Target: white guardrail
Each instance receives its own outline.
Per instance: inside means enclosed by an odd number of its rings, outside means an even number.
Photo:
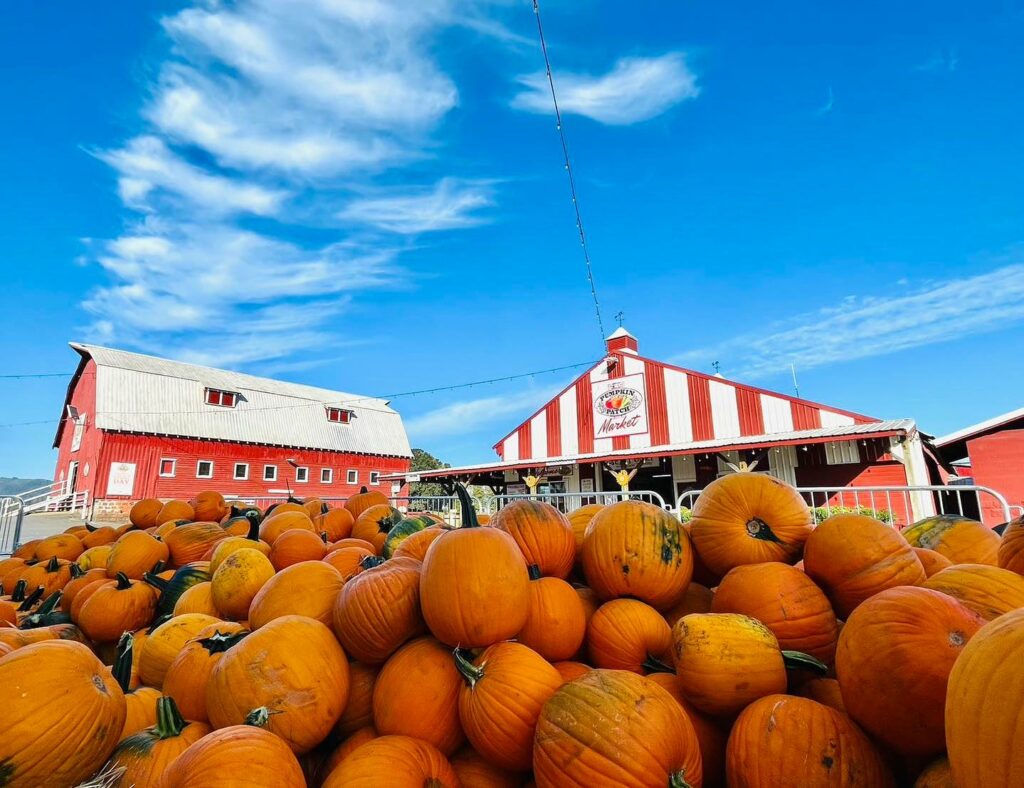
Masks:
[[[24,515],[24,500],[19,496],[0,497],[0,557],[9,556],[16,548],[19,542],[22,523]]]

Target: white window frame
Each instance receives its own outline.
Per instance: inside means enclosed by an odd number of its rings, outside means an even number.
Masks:
[[[328,421],[332,423],[343,424],[350,424],[353,413],[351,410],[339,407],[327,406],[326,409],[326,416]],[[332,417],[337,413],[337,418]]]
[[[295,469],[295,479],[294,479],[296,483],[309,483],[309,470],[308,466],[297,466]],[[300,471],[304,472],[305,478],[299,478]]]
[[[196,467],[196,479],[212,479],[214,474],[215,466],[213,460],[198,460]],[[200,475],[200,466],[204,463],[208,463],[210,467],[210,471],[208,475]]]
[[[321,468],[320,477],[320,483],[325,484],[329,484],[333,483],[333,469],[329,468]]]
[[[249,479],[250,467],[249,463],[237,462],[233,464],[233,480],[241,480],[246,481]],[[239,467],[244,468],[244,475],[238,475],[238,471]]]
[[[373,486],[380,486],[380,479],[381,471],[370,471],[369,478],[369,484]]]
[[[355,469],[348,469],[346,479],[347,479],[346,483],[350,485],[354,485],[359,483],[359,471]]]
[[[216,407],[234,408],[237,404],[240,393],[211,387],[206,387],[204,394],[204,400],[205,404]],[[231,398],[230,404],[225,404],[224,399],[226,396]],[[216,394],[218,401],[213,403],[211,400],[214,394]]]
[[[276,482],[278,477],[278,466],[273,464],[267,464],[263,466],[263,481],[270,482]],[[268,478],[267,473],[269,469],[273,469],[273,476]]]
[[[176,465],[177,461],[176,458],[171,458],[161,457],[158,464],[158,478],[174,478],[176,474]],[[171,462],[171,472],[166,474],[162,472],[162,467],[165,462]]]

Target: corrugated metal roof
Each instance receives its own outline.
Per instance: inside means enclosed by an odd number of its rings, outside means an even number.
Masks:
[[[520,468],[531,468],[637,457],[697,453],[704,451],[737,449],[774,444],[795,444],[853,437],[905,433],[917,429],[913,419],[897,419],[884,421],[748,436],[681,443],[543,458],[480,464],[417,472],[423,478]],[[385,479],[399,478],[407,474],[394,474],[381,477]]]
[[[366,454],[411,457],[411,448],[400,416],[385,400],[249,375],[88,344],[70,343],[71,347],[97,364],[95,425],[101,429]],[[237,392],[241,395],[233,409],[205,404],[205,388]],[[325,409],[328,404],[353,411],[350,424],[328,422]]]
[[[933,441],[934,445],[941,448],[947,445],[973,436],[986,430],[998,427],[1015,420],[1024,417],[1024,408],[1020,408],[986,420],[938,438]]]

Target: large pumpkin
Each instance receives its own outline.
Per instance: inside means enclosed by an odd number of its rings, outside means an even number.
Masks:
[[[110,770],[124,769],[115,785],[127,787],[154,785],[172,762],[193,744],[210,732],[209,726],[202,722],[186,722],[180,713],[173,699],[168,697],[161,697],[157,702],[157,713],[155,725],[121,740],[106,766]]]
[[[952,566],[952,562],[945,556],[931,549],[920,547],[913,547],[915,553],[921,562],[927,577],[930,577],[946,568]]]
[[[220,618],[222,614],[215,605],[212,592],[212,583],[208,581],[203,581],[190,586],[183,592],[174,605],[173,616],[189,613],[202,613]]]
[[[72,561],[76,560],[84,550],[81,540],[76,536],[69,534],[58,534],[41,540],[34,550],[34,559],[44,561],[54,557],[61,559]]]
[[[526,561],[514,539],[508,533],[496,528],[478,526],[470,498],[464,487],[456,485],[461,500],[463,521],[461,528],[445,532],[432,543],[422,563],[420,581],[420,600],[423,617],[434,636],[451,647],[481,647],[514,637],[522,628],[529,611],[529,577]]]
[[[559,672],[539,654],[519,643],[505,642],[488,647],[473,661],[466,652],[455,650],[455,664],[464,680],[458,699],[459,717],[466,735],[475,750],[497,766],[514,771],[527,771],[531,766],[535,728],[543,706],[563,683]]]
[[[550,504],[538,500],[522,499],[508,504],[497,512],[488,525],[509,533],[516,542],[526,559],[528,566],[535,567],[539,575],[566,578],[571,570],[575,559],[575,542],[571,526],[565,516]]]
[[[1000,538],[997,533],[978,521],[955,514],[944,514],[926,518],[913,524],[902,532],[908,543],[915,547],[923,547],[934,550],[948,558],[955,564],[962,563],[997,565]]]
[[[575,546],[575,559],[579,560],[582,552],[582,548],[586,530],[593,518],[604,506],[600,504],[586,504],[566,515],[573,533]]]
[[[360,514],[356,520],[351,532],[351,537],[365,540],[373,545],[378,556],[383,554],[383,547],[388,534],[402,519],[401,513],[396,509],[388,504],[380,504],[368,508]]]
[[[273,786],[277,788],[306,788],[306,781],[297,758],[282,739],[266,730],[250,725],[237,725],[214,731],[202,738],[171,763],[157,784],[157,788],[222,788],[242,780],[248,786]]]
[[[169,522],[180,521],[193,521],[196,519],[194,510],[188,502],[177,499],[173,499],[164,503],[154,519],[153,526],[159,526]]]
[[[714,596],[714,592],[709,588],[693,580],[688,586],[685,594],[679,602],[663,614],[670,626],[674,625],[677,620],[683,616],[692,613],[707,613],[711,611]]]
[[[344,508],[328,509],[328,511],[314,518],[314,523],[317,533],[326,533],[328,542],[334,542],[350,536],[355,521],[350,511]]]
[[[458,779],[450,763],[444,755],[428,742],[407,736],[385,734],[362,745],[341,761],[323,782],[323,788],[342,788],[346,786],[363,786],[386,785],[390,788],[458,788]]]
[[[1024,606],[1024,577],[1014,572],[985,564],[956,564],[935,574],[924,582],[923,587],[939,591],[953,597],[988,621],[994,619],[1003,614]]]
[[[557,690],[543,708],[535,734],[533,759],[534,775],[538,788],[577,786],[581,788],[598,785],[643,786],[700,786],[702,781],[700,748],[693,726],[683,710],[670,694],[651,680],[627,671],[593,670]]]
[[[406,641],[424,632],[426,628],[419,609],[421,563],[411,558],[394,558],[358,574],[345,584],[338,595],[333,612],[334,631],[346,651],[357,660],[370,664],[382,663]]]
[[[0,658],[0,771],[4,785],[12,788],[75,785],[91,776],[105,761],[116,745],[124,723],[126,711],[123,693],[109,672],[86,646],[71,642],[49,641],[26,646]]]
[[[463,681],[453,661],[451,651],[433,638],[425,637],[411,641],[400,649],[385,663],[375,682],[373,698],[374,726],[379,733],[412,736],[431,743],[447,755],[455,752],[465,739],[459,718],[458,698]]]
[[[188,641],[170,664],[164,677],[163,690],[164,694],[174,699],[181,712],[187,719],[205,722],[209,720],[206,702],[206,689],[210,674],[225,652],[249,633],[241,624],[230,622],[220,622],[206,627],[199,631],[194,638]]]
[[[332,566],[322,561],[309,561],[292,565],[270,578],[260,589],[252,600],[248,614],[248,620],[251,627],[257,629],[275,619],[287,615],[300,615],[317,619],[328,626],[332,625],[333,611],[338,594],[344,582],[340,573]]]
[[[218,523],[199,521],[178,526],[168,531],[163,537],[169,551],[171,564],[176,567],[181,567],[192,562],[203,560],[209,551],[220,541],[228,537],[227,533],[222,529]]]
[[[900,587],[884,591],[863,603],[847,620],[840,635],[836,659],[836,670],[844,704],[850,716],[869,732],[895,751],[908,755],[925,756],[940,753],[945,745],[943,716],[947,681],[952,666],[970,639],[984,623],[978,615],[944,594],[924,588]]]
[[[757,619],[771,630],[784,650],[794,650],[807,653],[827,663],[831,663],[834,657],[838,633],[836,617],[826,596],[805,573],[790,565],[776,562],[738,566],[727,573],[714,593],[711,605],[711,613],[739,613]]]
[[[735,722],[729,737],[726,756],[727,781],[730,788],[759,788],[763,786],[798,786],[809,788],[830,788],[834,786],[860,785],[881,788],[894,785],[894,780],[876,747],[847,715],[809,699],[779,694],[758,699],[744,709]]]
[[[307,561],[318,561],[325,556],[329,548],[322,535],[303,529],[292,529],[282,533],[274,542],[268,556],[276,571],[280,571],[292,565]]]
[[[529,611],[526,622],[517,636],[517,640],[533,649],[546,659],[553,662],[568,659],[578,652],[586,634],[587,620],[583,604],[575,589],[565,581],[554,577],[531,577]]]
[[[350,689],[348,701],[342,714],[337,721],[335,728],[335,734],[346,737],[360,729],[373,725],[373,692],[379,670],[377,666],[366,665],[359,662],[350,662]]]
[[[470,747],[464,747],[449,760],[458,780],[460,788],[522,788],[522,776],[499,768],[486,759]]]
[[[211,591],[214,604],[224,617],[235,620],[243,620],[247,617],[251,603],[260,590],[275,574],[274,568],[267,556],[255,549],[243,549],[232,553],[224,560],[213,574]]]
[[[139,655],[139,677],[141,682],[152,687],[161,688],[168,668],[185,644],[208,625],[218,623],[218,619],[212,616],[203,614],[184,614],[167,620],[150,631],[141,648]]]
[[[316,533],[316,528],[306,512],[301,508],[297,511],[275,511],[262,521],[259,528],[259,538],[272,546],[278,537],[289,530],[300,529]]]
[[[1004,531],[997,554],[997,562],[1000,567],[1024,575],[1024,514],[1008,523]]]
[[[924,569],[914,550],[898,532],[878,520],[860,514],[838,514],[826,519],[815,529],[805,545],[804,568],[809,577],[826,592],[837,615],[845,620],[862,601],[886,589],[904,585],[919,585],[926,579]]]
[[[207,688],[207,709],[211,723],[217,728],[254,721],[282,737],[295,752],[304,753],[316,746],[330,733],[346,704],[349,691],[348,661],[330,629],[315,619],[299,616],[284,616],[268,623],[228,649],[213,668]]]
[[[137,528],[144,529],[154,527],[159,524],[157,520],[164,503],[158,499],[150,498],[138,500],[131,508],[129,514],[129,521]]]
[[[992,786],[1021,785],[1024,780],[1024,749],[1020,747],[1021,711],[1024,706],[1024,676],[1019,661],[1024,651],[1024,609],[1019,609],[995,619],[978,631],[956,661],[949,676],[945,708],[945,734],[954,782],[958,788],[988,788]]]
[[[411,534],[399,543],[393,553],[392,557],[404,557],[413,558],[420,561],[424,559],[427,550],[436,538],[442,535],[446,529],[439,525],[433,525]]]
[[[122,536],[113,545],[107,559],[106,566],[108,577],[114,578],[119,573],[123,573],[130,578],[137,579],[142,578],[145,573],[153,570],[158,563],[166,562],[169,556],[168,546],[161,540],[143,531],[131,531]]]
[[[219,522],[230,512],[230,508],[226,503],[223,495],[216,491],[207,490],[199,493],[189,502],[194,512],[194,519],[198,521],[210,521]]]
[[[152,587],[138,580],[132,580],[122,573],[118,573],[117,579],[104,581],[89,597],[82,607],[76,622],[91,641],[98,642],[114,642],[125,632],[132,632],[148,625],[152,620],[157,606],[157,595]]]
[[[581,563],[588,583],[598,596],[605,600],[626,596],[637,598],[660,610],[672,607],[682,598],[691,579],[693,567],[692,546],[679,521],[664,510],[652,504],[635,500],[626,500],[606,507],[596,514],[587,528],[583,546]]]
[[[355,520],[367,509],[375,505],[384,505],[388,504],[388,497],[378,490],[369,491],[367,487],[363,486],[357,494],[351,496],[345,501],[344,508],[350,512]]]
[[[771,561],[793,563],[799,559],[804,543],[812,531],[813,518],[801,495],[791,486],[773,476],[751,473],[735,473],[717,479],[704,489],[693,506],[690,532],[695,548],[708,568],[720,576],[736,566]]]
[[[586,642],[591,664],[599,668],[627,670],[637,673],[662,672],[672,672],[672,631],[662,616],[650,606],[638,600],[628,599],[616,599],[603,604],[593,615],[587,625]]]
[[[703,784],[709,788],[722,785],[725,772],[725,757],[726,745],[729,729],[729,720],[724,721],[713,718],[700,712],[684,697],[674,674],[666,673],[652,673],[646,677],[660,686],[670,694],[682,708],[693,725],[701,752]]]

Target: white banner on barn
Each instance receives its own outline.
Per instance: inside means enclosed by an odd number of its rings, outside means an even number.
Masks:
[[[132,463],[115,462],[111,463],[107,486],[106,494],[111,495],[132,496],[133,492],[136,469],[136,464]]]
[[[592,401],[595,439],[642,434],[648,433],[648,415],[645,382],[645,377],[642,373],[592,383]]]

